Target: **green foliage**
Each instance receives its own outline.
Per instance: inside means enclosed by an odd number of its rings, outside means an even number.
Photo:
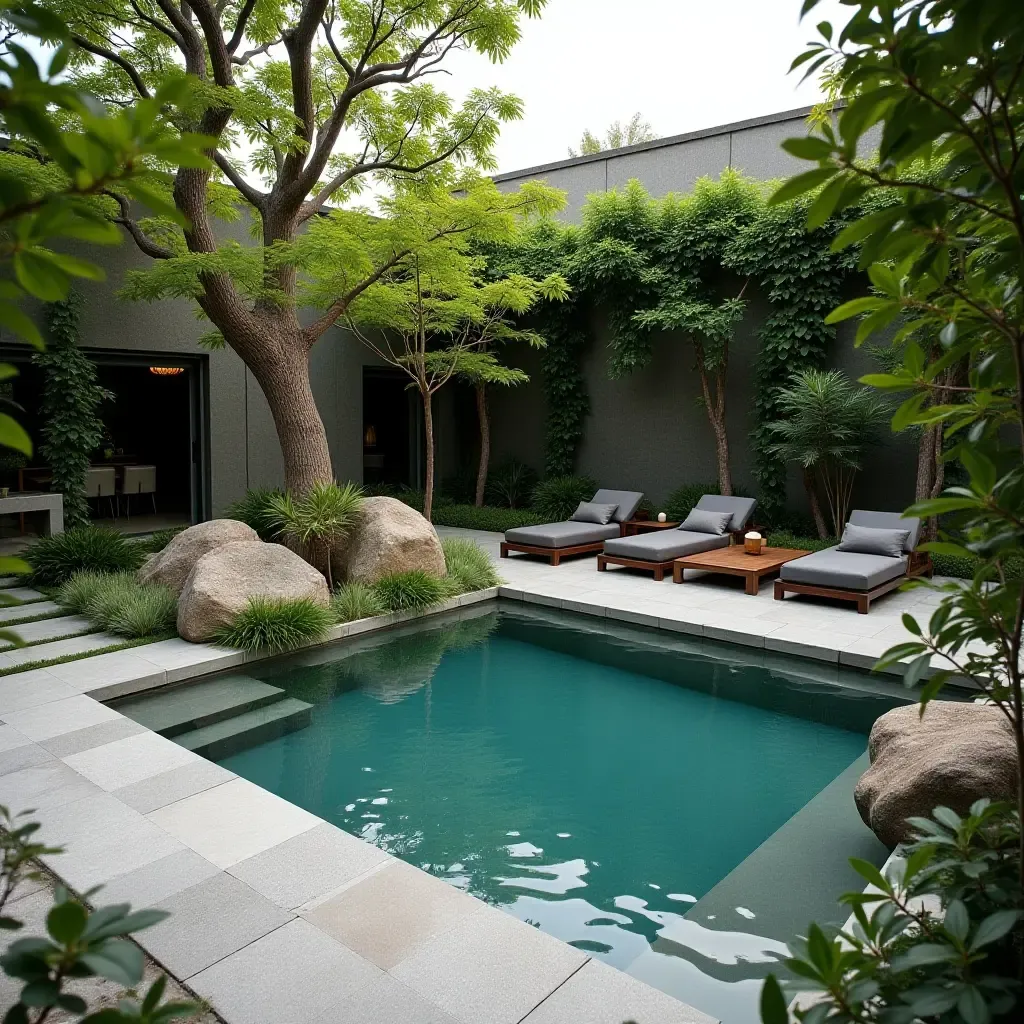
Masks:
[[[455,528],[480,530],[488,532],[503,533],[509,529],[523,526],[536,525],[543,521],[533,509],[504,509],[487,506],[479,507],[468,504],[439,504],[434,511],[433,520],[435,524]]]
[[[131,991],[142,982],[145,964],[141,949],[126,936],[157,924],[169,915],[159,910],[132,911],[129,903],[113,904],[93,911],[61,885],[54,892],[54,903],[46,918],[46,937],[19,938],[9,944],[0,961],[0,966],[9,979],[21,985],[17,1002],[8,1009],[4,1019],[12,1024],[36,1024],[58,1013],[61,1019],[83,1020],[89,1024],[161,1024],[195,1015],[200,1008],[194,1003],[163,1001],[167,978],[161,975],[150,987],[142,1000],[126,995],[115,1008],[109,1007],[90,1013],[85,998],[67,990],[70,979],[102,978]],[[43,878],[35,864],[40,857],[62,853],[64,849],[41,843],[35,838],[40,824],[25,818],[30,812],[14,815],[0,805],[0,929],[6,932],[21,930],[23,923],[9,913],[7,905],[13,894],[23,891],[24,883]],[[94,898],[95,889],[86,894]]]
[[[251,527],[266,542],[275,541],[279,535],[279,518],[274,508],[275,500],[284,496],[284,491],[278,488],[249,488],[241,498],[227,506],[224,511],[224,517],[242,522]]]
[[[624,126],[618,121],[612,122],[603,139],[599,139],[587,129],[582,136],[579,151],[569,147],[569,156],[573,158],[596,154],[600,152],[636,145],[656,140],[658,136],[649,123],[643,120],[640,113],[636,111]]]
[[[593,478],[582,476],[561,476],[547,479],[538,484],[533,493],[533,510],[540,518],[542,522],[566,521],[576,510],[580,502],[590,501],[597,489],[597,483]]]
[[[878,437],[888,409],[873,389],[857,386],[839,371],[809,370],[791,377],[789,385],[776,395],[775,404],[782,418],[769,425],[769,435],[772,439],[766,450],[786,463],[795,463],[814,476],[830,507],[832,536],[840,536],[847,521],[855,474],[859,469],[864,451]]]
[[[439,603],[452,595],[446,580],[420,570],[413,570],[408,572],[392,574],[383,577],[374,584],[375,593],[387,610],[393,611],[420,610]]]
[[[945,457],[964,471],[965,482],[913,504],[906,514],[942,518],[940,539],[923,546],[935,555],[977,559],[971,583],[930,584],[942,598],[926,623],[906,612],[902,621],[910,639],[887,650],[875,670],[902,666],[907,687],[919,687],[922,711],[955,674],[997,706],[1018,751],[1016,807],[976,803],[964,819],[945,808],[912,823],[921,834],[899,876],[884,880],[870,865],[853,864],[881,893],[848,897],[858,921],[841,945],[812,925],[790,966],[826,992],[819,1003],[798,1015],[807,1021],[874,1023],[940,1019],[947,1024],[987,1024],[993,1017],[1018,1018],[1024,959],[1021,820],[1024,816],[1024,720],[1020,653],[1024,620],[1024,589],[1006,573],[1024,557],[1024,414],[1020,384],[1024,371],[1024,219],[1020,199],[1020,141],[1024,134],[1024,18],[1013,0],[993,0],[981,8],[970,0],[909,0],[898,5],[872,0],[850,0],[851,18],[836,41],[829,23],[818,24],[821,39],[793,62],[812,71],[828,62],[841,85],[842,112],[811,135],[786,142],[788,152],[815,165],[779,188],[773,203],[814,193],[807,215],[811,227],[838,212],[851,218],[834,247],[851,250],[871,281],[874,293],[834,309],[829,322],[858,318],[857,345],[894,326],[893,345],[903,352],[894,372],[868,375],[862,382],[908,396],[892,418],[893,429],[941,426],[951,447]],[[933,401],[939,380],[955,365],[964,369],[958,399]],[[762,1005],[769,1024],[781,1021],[778,986],[769,982]],[[857,160],[866,133],[881,130],[877,163]],[[919,893],[938,896],[942,915],[913,900]]]
[[[129,639],[137,639],[174,632],[177,618],[177,599],[169,588],[155,584],[143,584],[130,572],[103,573],[82,572],[76,574],[62,584],[56,598],[57,602],[70,611],[83,615],[99,628]]]
[[[97,410],[108,394],[98,383],[95,365],[78,347],[81,297],[72,290],[65,299],[46,307],[50,341],[46,350],[35,355],[32,359],[43,372],[45,385],[38,412],[43,423],[41,453],[53,472],[52,489],[62,493],[65,524],[68,528],[88,526],[90,515],[85,493],[85,476],[93,453],[101,444],[104,427]]]
[[[499,585],[502,581],[494,567],[490,557],[480,546],[473,541],[459,538],[445,538],[442,542],[448,578],[452,582],[455,592],[462,593],[491,588]]]
[[[664,507],[667,519],[682,522],[704,494],[719,494],[720,490],[717,481],[710,483],[683,484],[672,492],[669,496]]]
[[[358,521],[362,503],[362,488],[352,483],[343,484],[317,482],[307,491],[296,498],[289,493],[278,495],[271,494],[267,500],[265,516],[271,531],[277,536],[294,541],[309,561],[322,570],[332,588],[331,549],[334,543],[348,534]]]
[[[528,505],[537,481],[537,474],[532,468],[515,459],[509,459],[494,469],[488,477],[486,491],[486,497],[490,504],[500,508],[517,509]]]
[[[136,570],[142,562],[144,555],[139,546],[110,528],[87,526],[72,529],[63,533],[39,539],[25,551],[24,556],[32,571],[31,579],[36,584],[46,586],[59,585],[76,573],[84,571],[107,573]]]
[[[766,539],[767,546],[788,548],[800,550],[816,551],[831,547],[837,543],[836,538],[819,538],[796,534],[782,530],[769,532]]]
[[[241,650],[278,652],[322,641],[335,621],[333,612],[309,599],[281,600],[254,596],[231,624],[216,631],[212,642]]]
[[[331,599],[331,608],[337,622],[342,623],[384,614],[388,610],[372,586],[356,581],[351,581],[338,587]]]
[[[870,863],[853,857],[851,865],[874,890],[848,893],[841,899],[851,910],[856,924],[834,936],[812,923],[806,938],[790,944],[789,970],[799,978],[801,987],[825,994],[816,1006],[795,1011],[798,1020],[810,1023],[827,1020],[842,1024],[865,1024],[940,1020],[954,1024],[982,1024],[996,1018],[1009,1020],[1020,994],[1019,950],[1014,948],[1024,937],[1020,884],[1019,819],[1013,807],[980,799],[963,819],[947,807],[936,807],[933,818],[911,818],[917,836],[885,876]],[[763,1024],[787,1024],[786,1000],[775,977],[769,976],[761,995]]]
[[[185,527],[174,527],[155,531],[150,535],[135,541],[138,547],[147,554],[156,553],[163,550],[178,533],[182,532]]]

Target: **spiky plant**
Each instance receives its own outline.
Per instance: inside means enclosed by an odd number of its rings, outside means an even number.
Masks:
[[[446,538],[442,543],[447,571],[447,579],[451,582],[454,593],[464,593],[497,586],[502,582],[489,555],[475,541],[459,538]]]
[[[382,614],[388,610],[372,586],[358,581],[351,581],[340,586],[333,596],[331,605],[337,622],[343,623]]]
[[[812,512],[821,537],[825,538],[831,525],[832,536],[839,537],[847,520],[854,481],[865,448],[877,437],[888,416],[888,409],[875,390],[857,385],[839,371],[809,370],[791,377],[790,385],[779,393],[778,404],[784,418],[769,427],[776,440],[767,449],[772,455],[801,466]],[[824,494],[829,508],[831,524],[826,524],[819,502],[819,487]]]
[[[58,586],[81,571],[102,572],[135,571],[144,559],[144,553],[138,545],[126,539],[122,534],[105,527],[88,526],[72,529],[60,534],[41,538],[25,551],[24,557],[32,569],[32,582],[43,586]]]
[[[267,523],[277,531],[278,536],[294,541],[301,549],[304,557],[324,573],[329,585],[333,589],[331,566],[331,546],[349,533],[358,520],[363,498],[362,489],[353,483],[339,484],[331,482],[314,484],[305,494],[295,497],[289,493],[271,496],[267,506]]]
[[[249,651],[283,651],[322,640],[335,620],[330,609],[322,607],[310,599],[285,600],[254,596],[231,624],[216,631],[213,638],[214,642],[233,648]]]
[[[388,610],[395,611],[422,609],[441,602],[451,595],[447,581],[419,569],[407,572],[393,574],[383,577],[374,584],[375,593]]]
[[[135,587],[124,591],[106,607],[104,628],[109,632],[131,639],[135,639],[175,632],[177,613],[177,599],[170,589],[161,585],[137,583]]]
[[[72,613],[84,615],[99,590],[101,590],[110,578],[110,574],[84,571],[77,573],[61,584],[55,599],[62,608]]]
[[[226,507],[224,517],[242,522],[251,527],[265,541],[275,541],[279,535],[278,520],[272,508],[272,502],[284,496],[284,491],[278,488],[249,488],[241,498]]]
[[[532,501],[533,508],[544,521],[553,522],[567,520],[575,511],[581,501],[589,501],[597,489],[596,481],[587,476],[558,476],[544,480],[534,489]]]

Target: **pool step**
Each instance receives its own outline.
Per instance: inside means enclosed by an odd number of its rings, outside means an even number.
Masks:
[[[272,703],[176,736],[175,742],[210,760],[218,760],[305,727],[311,723],[312,705],[294,698],[285,697]]]
[[[144,726],[169,738],[176,738],[184,733],[222,722],[281,701],[285,695],[283,690],[242,674],[235,674],[207,682],[195,683],[166,690],[156,693],[139,695],[114,704],[115,709]]]

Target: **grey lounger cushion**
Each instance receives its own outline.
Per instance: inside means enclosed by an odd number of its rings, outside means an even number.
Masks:
[[[703,495],[695,506],[696,510],[715,512],[728,512],[732,514],[732,519],[727,529],[732,531],[743,530],[751,520],[756,504],[756,499],[743,497],[729,497],[718,495]]]
[[[615,504],[617,507],[613,517],[614,522],[623,522],[632,518],[643,498],[643,493],[617,490],[603,489],[597,491],[591,500],[593,503],[606,504]]]
[[[839,551],[882,555],[888,557],[899,558],[903,553],[908,536],[909,530],[894,530],[860,526],[848,522],[845,528],[838,549]]]
[[[617,523],[610,523],[605,525],[567,521],[563,522],[511,529],[504,534],[506,542],[542,547],[561,548],[599,542],[620,535],[620,529]]]
[[[680,525],[679,529],[690,532],[706,533],[718,536],[725,534],[730,527],[732,513],[726,512],[714,512],[693,508],[687,517]]]
[[[687,555],[728,546],[731,538],[727,535],[718,536],[712,534],[691,532],[678,529],[669,529],[661,531],[614,539],[606,542],[604,546],[604,554],[653,562],[663,562]]]
[[[906,557],[895,558],[876,555],[838,551],[836,546],[807,555],[785,564],[781,567],[780,576],[785,581],[860,591],[867,591],[906,572],[908,561]]]
[[[856,526],[879,529],[902,530],[909,531],[909,535],[904,546],[904,551],[909,554],[917,547],[921,524],[920,518],[914,517],[905,517],[897,512],[880,512],[865,510],[853,510],[850,515],[849,523]]]
[[[611,503],[603,504],[592,502],[580,502],[575,512],[570,518],[571,522],[594,523],[606,526],[613,519],[617,506]]]

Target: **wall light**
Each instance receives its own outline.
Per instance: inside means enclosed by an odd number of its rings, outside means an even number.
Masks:
[[[176,366],[149,366],[149,373],[159,376],[176,376],[185,372],[185,368]]]

